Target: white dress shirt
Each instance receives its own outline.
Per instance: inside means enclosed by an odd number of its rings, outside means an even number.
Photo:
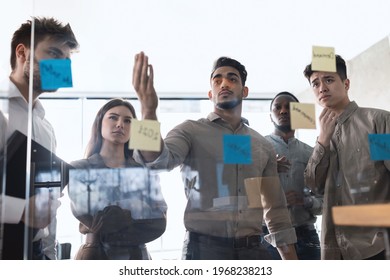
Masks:
[[[8,92],[8,125],[6,135],[6,139],[11,136],[14,131],[18,130],[27,136],[28,124],[28,109],[29,105],[16,86],[13,82],[9,80]],[[52,126],[45,118],[45,111],[40,101],[36,100],[33,105],[32,112],[32,129],[31,138],[35,141],[54,153],[56,149],[56,140],[54,130]],[[2,199],[4,205],[1,218],[1,223],[19,223],[21,219],[26,202],[24,199],[17,198],[4,195]],[[43,239],[43,244],[45,255],[52,259],[56,259],[55,240],[55,232],[49,232],[49,228],[55,228],[56,220],[54,219],[51,225],[43,230],[40,230],[34,238],[34,240]]]

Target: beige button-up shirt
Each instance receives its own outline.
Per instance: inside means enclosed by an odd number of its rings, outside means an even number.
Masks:
[[[18,130],[27,136],[28,120],[28,104],[13,82],[9,81],[8,90],[8,125],[6,134],[6,138],[10,137],[15,130]],[[54,153],[57,145],[54,130],[52,126],[45,117],[45,111],[40,101],[36,100],[32,109],[32,139]],[[44,252],[49,258],[54,259],[56,258],[55,240],[56,220],[54,218],[52,222],[47,228],[38,231],[37,235],[34,238],[34,240],[43,239]],[[25,205],[25,200],[11,197],[4,195],[4,198],[6,205],[13,203],[14,208],[8,208],[4,211],[5,221],[9,221],[13,223],[18,223],[21,218]],[[18,204],[14,203],[18,200]]]
[[[368,134],[390,134],[390,112],[371,108],[360,108],[355,102],[351,102],[337,120],[335,130],[328,149],[317,143],[305,171],[306,184],[318,192],[324,194],[323,216],[321,234],[322,259],[364,259],[375,255],[384,250],[383,235],[380,228],[364,227],[347,227],[335,226],[332,220],[331,210],[333,206],[379,203],[389,202],[390,196],[390,160],[376,161],[371,160],[368,138]]]
[[[186,193],[188,200],[184,216],[185,227],[189,231],[222,237],[241,237],[261,234],[263,218],[271,233],[265,238],[274,246],[296,243],[296,236],[291,224],[284,194],[279,181],[275,152],[271,144],[261,135],[246,125],[247,120],[243,119],[239,127],[235,130],[215,113],[210,113],[207,118],[196,120],[187,120],[172,129],[165,138],[162,153],[158,159],[148,165],[152,167],[170,170],[180,165]],[[230,164],[225,163],[223,139],[225,135],[249,135],[252,164],[242,164],[238,163]],[[142,160],[137,151],[134,156],[137,161]],[[245,184],[248,179],[252,181]]]

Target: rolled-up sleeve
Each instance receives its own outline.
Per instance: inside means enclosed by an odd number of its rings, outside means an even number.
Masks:
[[[138,150],[134,150],[133,157],[135,161],[149,168],[154,169],[166,169],[168,168],[169,158],[169,152],[164,142],[161,153],[154,161],[150,162],[146,162],[143,157],[140,151]]]
[[[284,246],[288,244],[293,244],[297,242],[297,239],[294,227],[286,230],[279,231],[265,235],[264,238],[268,243],[275,247],[280,247]]]
[[[0,196],[0,204],[1,210],[4,210],[4,213],[1,213],[1,223],[17,224],[20,222],[24,211],[26,202],[25,199],[18,198],[4,195],[5,196]]]
[[[264,219],[270,233],[263,238],[274,247],[279,247],[284,245],[296,243],[297,239],[295,231],[292,226],[290,216],[286,204],[286,199],[283,191],[280,185],[279,177],[276,176],[272,177],[263,177],[261,187],[262,203],[264,211]]]
[[[312,154],[309,160],[304,173],[305,185],[312,189],[315,193],[322,194],[324,191],[326,178],[329,165],[329,159],[330,155],[329,148],[324,148],[321,144],[317,142],[315,146]]]

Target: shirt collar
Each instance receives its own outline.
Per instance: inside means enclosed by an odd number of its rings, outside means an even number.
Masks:
[[[222,119],[219,115],[214,112],[210,112],[208,116],[207,115],[207,119],[211,121],[212,122],[213,122],[219,119]],[[246,125],[249,126],[249,121],[245,118],[241,117],[241,122]]]
[[[354,112],[358,109],[358,106],[355,101],[351,101],[347,106],[345,109],[338,118],[337,122],[340,124],[343,124],[352,114]]]
[[[270,136],[270,137],[276,141],[281,143],[286,144],[286,143],[283,138],[283,137],[280,136],[273,133],[268,135]],[[294,137],[292,137],[288,139],[288,143],[289,142],[295,141],[296,138]]]
[[[28,104],[26,100],[22,95],[19,90],[14,83],[10,80],[9,81],[9,90],[8,94],[9,98],[17,98],[22,105],[27,107]],[[33,109],[34,113],[42,119],[45,117],[45,111],[43,106],[41,102],[37,99],[36,99],[33,104]]]

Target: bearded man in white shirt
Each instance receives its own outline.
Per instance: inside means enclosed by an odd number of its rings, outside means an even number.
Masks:
[[[39,62],[45,59],[70,59],[71,54],[78,49],[79,45],[69,24],[64,24],[53,18],[40,18],[34,17],[21,25],[13,35],[11,46],[11,57],[10,61],[12,71],[9,78],[8,95],[8,126],[5,133],[7,139],[17,130],[28,136],[29,103],[32,102],[31,138],[51,152],[55,154],[56,140],[53,128],[45,118],[45,111],[39,100],[41,94],[49,90],[42,90]],[[26,199],[2,194],[2,205],[1,222],[7,224],[26,224],[34,230],[32,259],[56,259],[56,242],[55,237],[56,223],[55,214],[60,202],[56,199],[50,199],[39,204],[42,207],[36,207],[36,198],[32,196],[29,204]],[[3,242],[3,259],[15,259],[14,255],[6,253],[12,251],[10,242]],[[33,65],[33,76],[30,77],[31,62]],[[33,28],[35,36],[30,36]],[[29,205],[29,211],[25,210],[27,205]],[[33,225],[28,221],[34,220]],[[30,87],[33,91],[30,96]],[[25,213],[30,213],[27,218]],[[51,92],[58,90],[54,88]],[[4,241],[8,237],[4,236]],[[32,79],[32,85],[29,84]]]

